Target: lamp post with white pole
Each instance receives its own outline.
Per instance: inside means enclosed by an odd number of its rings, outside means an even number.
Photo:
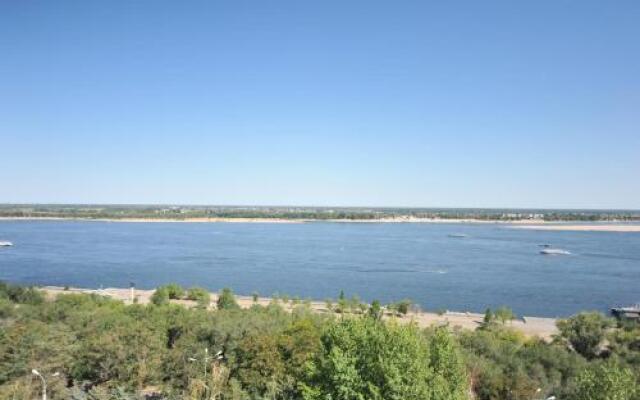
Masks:
[[[224,358],[222,350],[218,351],[215,355],[211,356],[209,356],[208,348],[205,348],[205,354],[203,358],[202,358],[204,366],[204,377],[206,381],[207,369],[207,365],[210,359],[211,360],[220,360]],[[189,357],[188,360],[192,362],[196,362],[200,360],[194,357]]]
[[[130,298],[131,304],[134,304],[135,302],[135,284],[134,282],[130,282]]]
[[[38,371],[36,369],[32,369],[32,374],[39,377],[41,379],[42,383],[42,400],[47,400],[47,385],[46,380],[42,374]],[[57,372],[51,375],[55,377],[59,376],[59,372]]]
[[[211,360],[220,360],[224,358],[222,350],[218,351],[215,355],[211,356],[209,356],[208,348],[205,348],[205,354],[203,358],[202,358],[204,366],[204,374],[203,378],[204,378],[203,382],[207,382],[207,365],[210,359]],[[191,362],[195,362],[200,361],[196,358],[194,357],[190,357],[187,359]],[[206,389],[210,390],[206,383],[203,383]]]

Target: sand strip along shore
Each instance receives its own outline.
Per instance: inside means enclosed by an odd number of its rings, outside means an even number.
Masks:
[[[417,223],[440,224],[492,224],[501,225],[509,228],[541,230],[568,231],[595,231],[618,232],[640,232],[640,224],[609,223],[598,225],[588,225],[552,222],[546,222],[542,220],[531,219],[517,220],[486,220],[469,218],[463,219],[429,218],[420,218],[407,216],[372,219],[305,219],[271,218],[260,217],[256,218],[233,217],[229,218],[223,217],[163,218],[152,217],[148,218],[98,218],[76,217],[12,217],[0,216],[0,221],[60,221],[103,222],[152,223],[276,223],[292,224],[305,223],[361,223],[365,224],[390,223]]]
[[[426,312],[412,312],[405,316],[395,317],[385,316],[385,318],[395,318],[403,323],[416,322],[419,326],[424,328],[434,325],[448,325],[455,328],[474,330],[483,322],[483,314],[463,312],[452,312],[448,311],[442,314]],[[536,336],[549,341],[558,331],[556,327],[556,320],[552,318],[525,317],[521,319],[513,320],[506,325],[528,336]],[[127,304],[131,304],[131,290],[120,288],[91,289],[75,288],[70,288],[66,290],[61,287],[47,286],[41,288],[50,300],[59,295],[73,293],[96,294],[105,296],[122,301]],[[235,295],[237,302],[243,308],[248,308],[255,304],[266,306],[273,300],[267,297],[261,297],[254,303],[252,297]],[[154,290],[148,290],[134,289],[134,295],[139,304],[148,304]],[[314,312],[323,313],[328,313],[325,302],[312,301],[309,306]],[[171,300],[172,303],[184,305],[188,307],[194,306],[195,302],[187,300]],[[290,302],[286,304],[280,303],[285,309],[292,310],[294,306]],[[211,293],[211,300],[214,305],[218,297],[217,293]]]
[[[529,220],[531,219],[509,221],[501,220],[488,220],[468,218],[462,219],[432,218],[422,218],[407,216],[376,218],[378,219],[305,219],[283,218],[270,218],[260,217],[256,218],[234,217],[196,217],[174,218],[148,217],[150,218],[131,218],[127,217],[119,218],[62,217],[39,217],[35,216],[25,217],[14,217],[0,216],[0,221],[60,221],[115,222],[156,223],[259,223],[317,223],[321,222],[334,223],[367,223],[371,224],[382,223],[422,223],[445,224],[497,224],[506,225],[515,224],[519,225],[540,224],[545,222],[541,220]]]
[[[141,223],[222,223],[299,223],[306,222],[306,220],[289,219],[279,218],[192,218],[176,219],[178,218],[90,218],[58,217],[0,217],[0,221],[66,221],[95,222],[118,222]]]
[[[640,232],[640,225],[613,224],[593,225],[572,225],[556,224],[534,225],[514,225],[510,228],[536,230],[559,231],[582,231],[605,232]]]

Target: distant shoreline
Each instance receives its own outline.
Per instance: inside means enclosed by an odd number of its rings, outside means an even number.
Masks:
[[[304,220],[277,218],[225,218],[219,217],[205,218],[199,217],[179,219],[177,218],[93,218],[71,217],[0,217],[0,221],[70,221],[93,222],[119,222],[142,223],[299,223],[308,222],[308,220]]]
[[[273,218],[217,217],[169,218],[132,218],[128,217],[118,218],[95,218],[73,217],[11,217],[1,216],[0,221],[78,221],[119,222],[162,223],[166,222],[187,223],[214,223],[218,222],[231,223],[315,223],[320,222],[343,223],[457,223],[490,224],[512,224],[516,225],[529,224],[542,224],[547,222],[540,220],[512,220],[514,221],[465,218],[429,218],[407,217],[393,217],[370,219],[324,219],[320,218],[316,219],[308,218],[304,219],[288,218]]]
[[[640,232],[640,224],[629,223],[622,221],[618,222],[604,221],[596,225],[584,223],[578,223],[581,221],[546,221],[537,219],[509,220],[463,218],[459,219],[447,218],[392,217],[372,219],[310,219],[276,218],[214,217],[171,218],[132,218],[128,217],[118,218],[51,217],[11,217],[1,216],[0,221],[65,221],[131,223],[234,223],[283,224],[318,223],[322,222],[331,223],[343,223],[376,224],[393,223],[400,224],[404,223],[461,224],[497,224],[516,229],[559,231],[588,231],[611,232]]]

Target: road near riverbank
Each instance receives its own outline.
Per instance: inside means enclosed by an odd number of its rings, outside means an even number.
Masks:
[[[402,322],[414,322],[424,328],[434,325],[448,325],[455,328],[475,330],[483,321],[483,314],[460,312],[454,312],[448,311],[442,314],[426,312],[410,312],[407,316],[397,317],[388,316],[385,318],[395,318]],[[549,341],[557,332],[555,318],[523,317],[522,319],[514,320],[507,323],[508,326],[528,336],[537,336]],[[120,288],[93,289],[77,288],[65,288],[53,286],[47,286],[41,288],[46,294],[48,298],[52,299],[59,295],[74,293],[95,294],[105,296],[131,304],[132,300],[132,290]],[[267,297],[260,297],[255,303],[252,297],[236,295],[236,299],[241,308],[248,308],[255,304],[266,306],[273,300]],[[146,290],[134,289],[133,296],[139,304],[148,304],[154,290]],[[330,312],[324,302],[312,301],[309,305],[312,310],[319,313],[325,313]],[[189,307],[195,305],[195,302],[187,300],[171,300],[171,302]],[[286,309],[290,310],[295,306],[290,303],[284,304],[281,300],[280,304]],[[217,293],[211,293],[211,301],[214,305],[218,297]]]

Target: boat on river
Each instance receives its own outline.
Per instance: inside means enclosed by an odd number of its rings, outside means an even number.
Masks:
[[[0,247],[8,247],[13,246],[13,243],[8,241],[0,241]]]
[[[545,248],[541,250],[540,249],[540,254],[547,255],[569,255],[572,254],[568,251],[563,249],[553,248]]]
[[[626,319],[640,321],[640,303],[635,305],[626,307],[615,307],[611,309],[611,314],[619,319]]]

